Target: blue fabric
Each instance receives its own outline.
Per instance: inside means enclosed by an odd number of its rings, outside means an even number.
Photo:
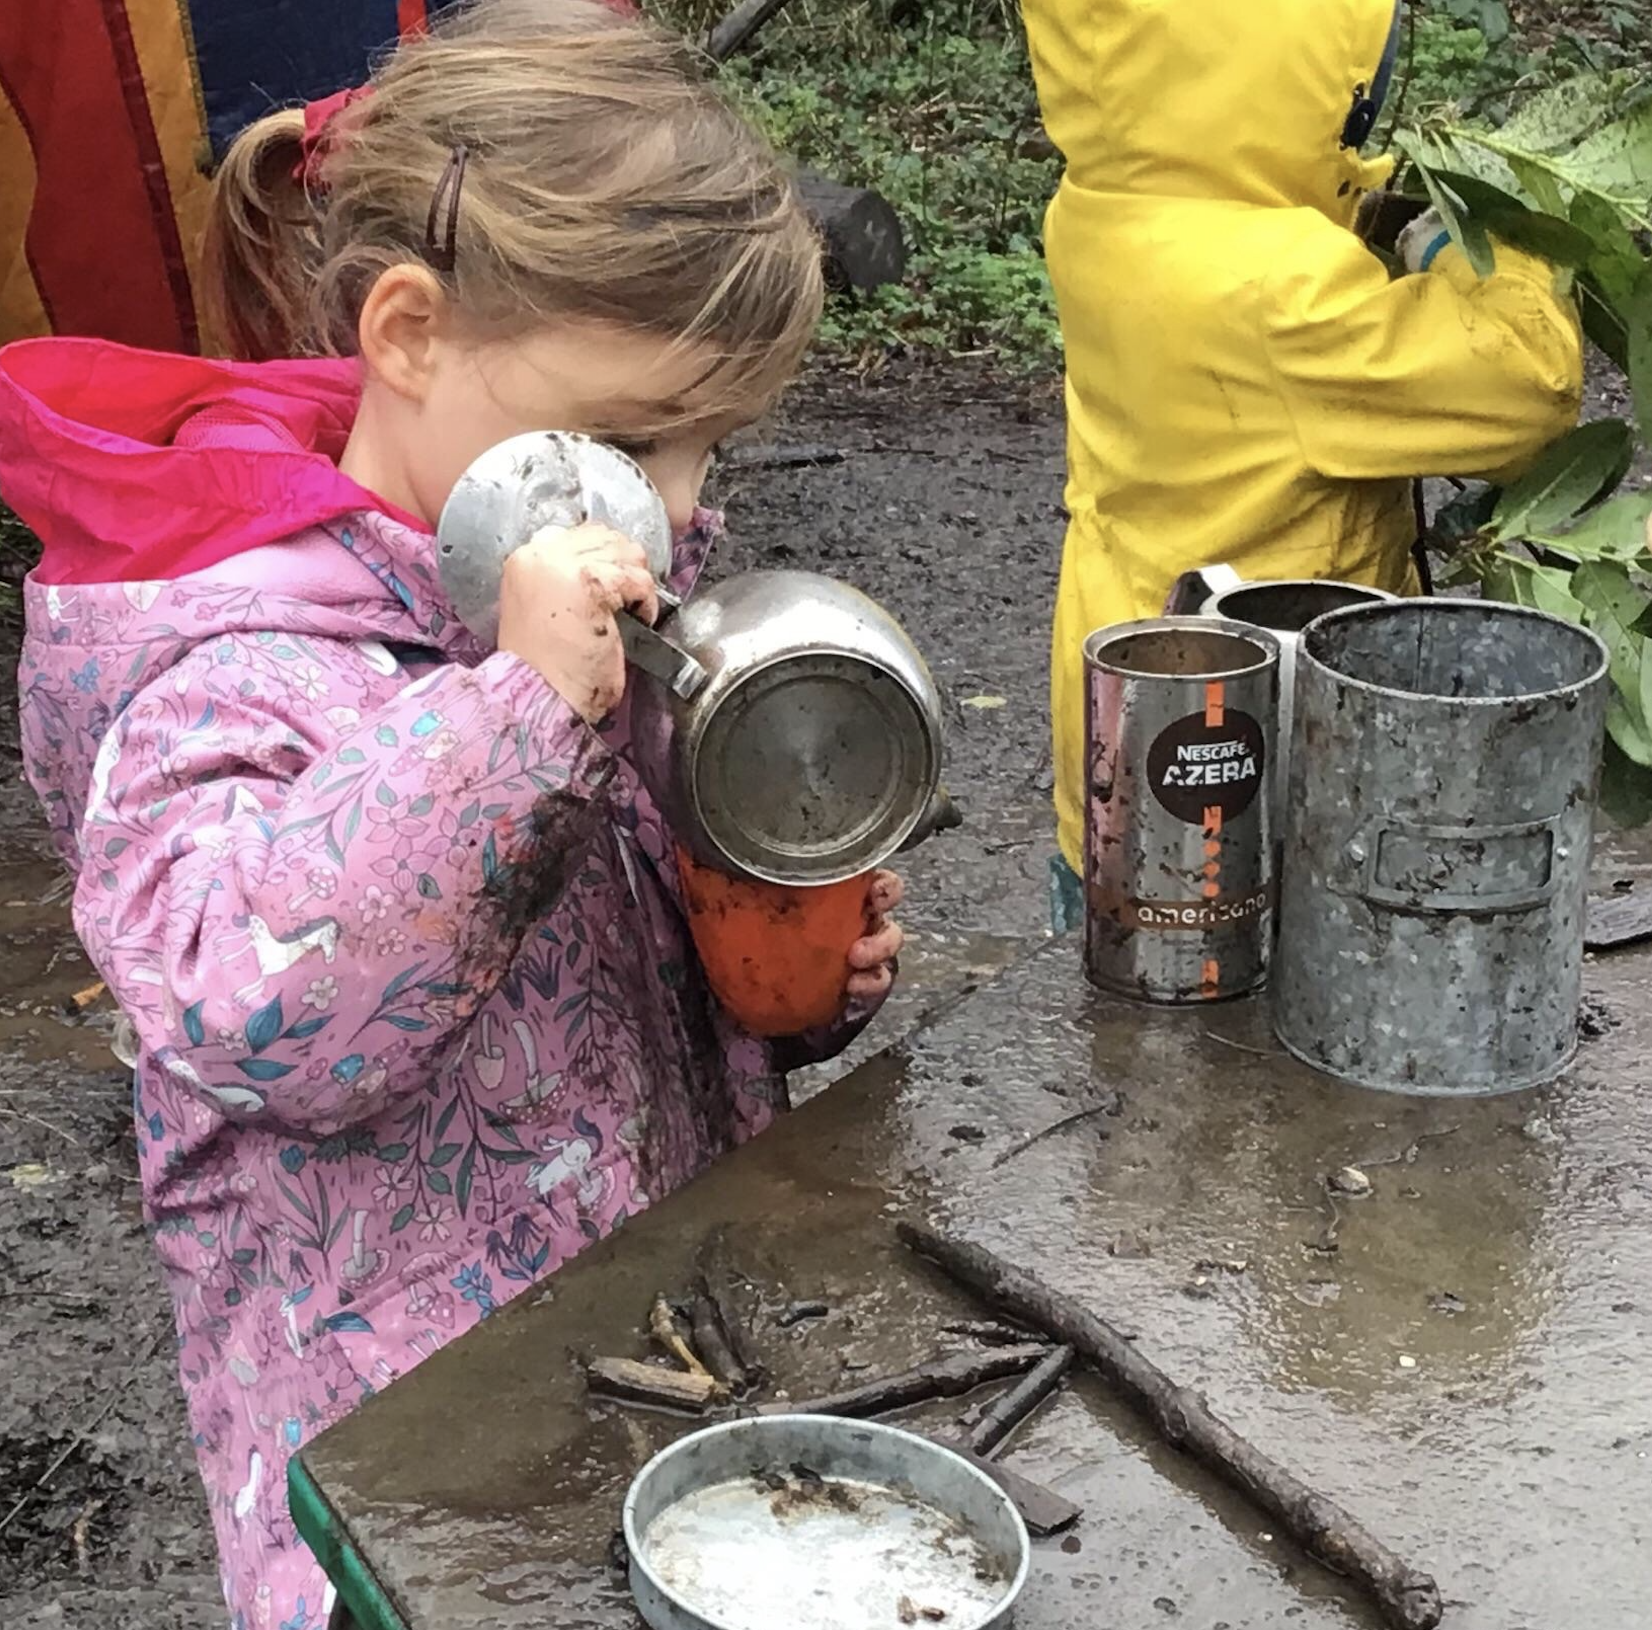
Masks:
[[[208,134],[214,160],[220,160],[232,139],[242,128],[276,108],[312,100],[364,82],[375,55],[398,38],[398,0],[187,0],[186,11],[195,53]]]
[[[1429,270],[1437,257],[1451,242],[1450,231],[1442,230],[1431,242],[1422,255],[1419,269],[1424,272]]]
[[[1383,56],[1370,92],[1370,100],[1374,106],[1373,121],[1380,114],[1390,92],[1400,52],[1405,11],[1404,0],[1398,0]]]
[[[1057,854],[1050,860],[1050,901],[1051,931],[1058,936],[1082,927],[1084,916],[1084,903],[1082,880],[1061,855]]]

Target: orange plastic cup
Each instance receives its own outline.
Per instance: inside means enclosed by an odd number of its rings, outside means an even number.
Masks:
[[[848,950],[866,931],[870,874],[832,885],[797,887],[736,878],[700,865],[679,847],[678,856],[692,936],[711,989],[728,1012],[747,1030],[762,1037],[790,1036],[829,1023],[841,1014],[847,1002]]]

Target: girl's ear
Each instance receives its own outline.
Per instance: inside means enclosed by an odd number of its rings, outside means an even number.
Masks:
[[[423,403],[435,371],[439,342],[451,323],[451,307],[441,284],[431,269],[410,262],[390,267],[378,276],[363,305],[358,324],[358,352],[366,367],[395,394],[417,403]]]

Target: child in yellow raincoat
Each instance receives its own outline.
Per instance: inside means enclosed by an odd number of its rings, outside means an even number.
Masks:
[[[1248,578],[1327,577],[1413,589],[1411,477],[1505,475],[1527,463],[1576,419],[1582,393],[1581,343],[1575,311],[1547,265],[1497,245],[1495,275],[1482,279],[1428,222],[1401,243],[1409,274],[1395,279],[1353,231],[1362,198],[1387,180],[1391,165],[1361,157],[1392,72],[1402,29],[1392,0],[1023,0],[1043,119],[1067,169],[1046,221],[1046,250],[1066,346],[1070,520],[1054,625],[1053,702],[1059,843],[1056,926],[1071,926],[1079,904],[1084,793],[1083,640],[1098,627],[1160,613],[1180,573],[1224,561]]]

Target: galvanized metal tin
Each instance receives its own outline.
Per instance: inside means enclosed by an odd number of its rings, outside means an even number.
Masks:
[[[1564,1068],[1576,1046],[1591,828],[1607,697],[1607,652],[1593,633],[1543,613],[1478,600],[1411,600],[1329,614],[1306,630],[1299,655],[1274,1014],[1279,1040],[1305,1062],[1355,1084],[1403,1093],[1467,1096],[1510,1091],[1547,1081]]]
[[[640,1613],[652,1630],[894,1630],[931,1622],[955,1630],[998,1630],[1007,1625],[1031,1567],[1028,1534],[1008,1497],[985,1474],[932,1440],[869,1422],[798,1415],[739,1420],[695,1433],[670,1447],[639,1472],[625,1503],[623,1520],[633,1591]]]
[[[581,434],[546,430],[515,436],[486,451],[465,470],[449,496],[437,526],[437,561],[442,584],[464,626],[490,646],[497,640],[499,591],[504,564],[509,555],[545,527],[570,527],[595,519],[626,535],[643,548],[653,575],[662,582],[671,570],[672,528],[662,499],[641,468],[625,454]]]
[[[1221,590],[1201,608],[1201,615],[1252,625],[1271,633],[1280,645],[1279,695],[1275,752],[1269,777],[1275,842],[1282,840],[1289,767],[1296,659],[1302,633],[1317,617],[1348,607],[1391,602],[1397,597],[1383,590],[1331,580],[1293,579],[1236,583]]]
[[[1268,782],[1275,741],[1279,646],[1271,635],[1243,624],[1198,617],[1173,617],[1124,624],[1097,632],[1087,642],[1086,970],[1093,984],[1110,992],[1156,1003],[1198,1002],[1246,994],[1266,980],[1275,894]]]

